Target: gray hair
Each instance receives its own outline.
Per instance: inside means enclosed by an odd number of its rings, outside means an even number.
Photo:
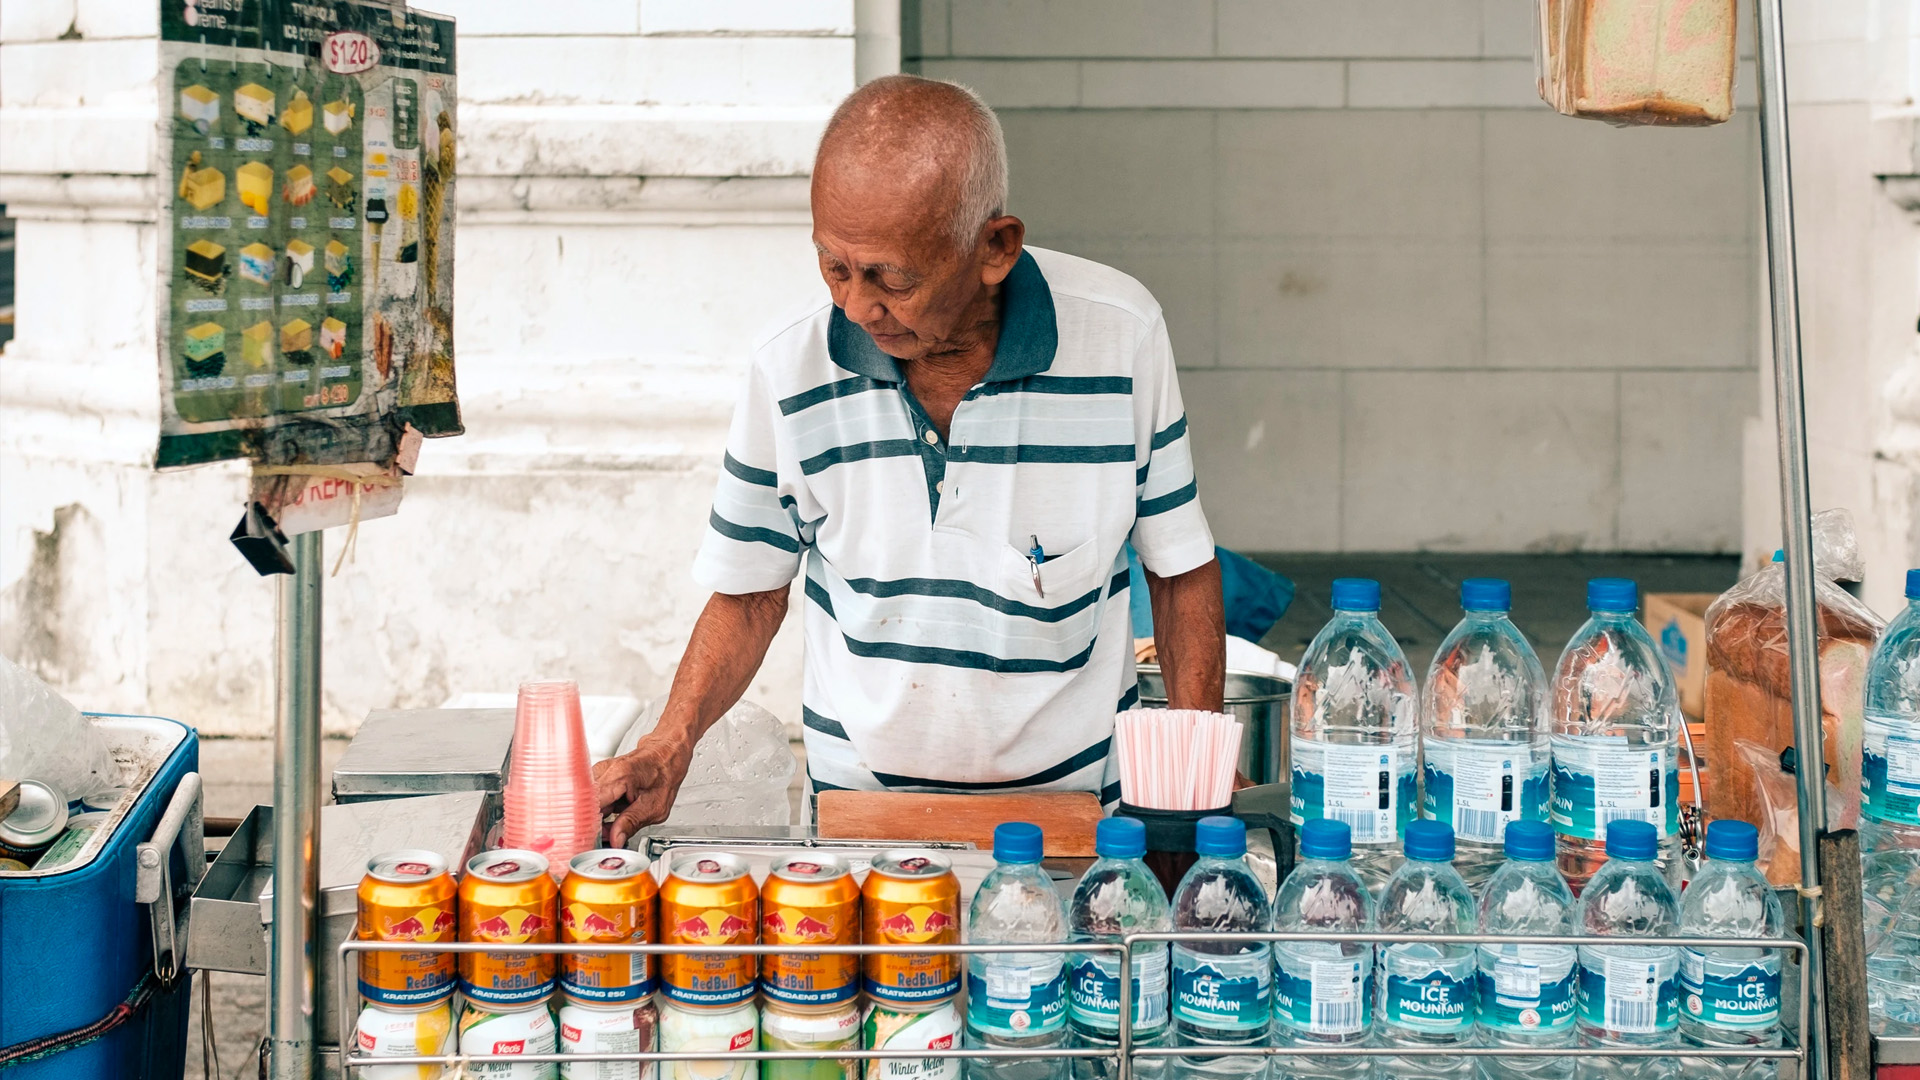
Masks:
[[[821,149],[837,134],[849,128],[871,128],[876,109],[904,98],[917,98],[950,115],[957,114],[956,130],[966,165],[956,179],[958,191],[949,226],[955,245],[964,250],[976,244],[986,223],[1005,212],[1009,180],[1004,134],[996,114],[977,92],[961,84],[905,74],[878,77],[855,90],[836,109],[822,134]],[[953,143],[941,138],[938,149],[946,150]],[[928,147],[930,157],[948,157]]]

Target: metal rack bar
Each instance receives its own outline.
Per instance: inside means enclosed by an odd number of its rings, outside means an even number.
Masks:
[[[319,887],[321,618],[323,569],[323,533],[316,530],[292,538],[294,574],[279,576],[276,690],[276,762],[274,785],[273,921],[271,931],[269,1074],[275,1080],[310,1080],[315,1070],[315,978],[319,961],[315,951]]]

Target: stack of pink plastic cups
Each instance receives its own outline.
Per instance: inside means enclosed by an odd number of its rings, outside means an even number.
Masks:
[[[597,847],[601,817],[589,769],[589,757],[577,685],[570,681],[524,683],[519,688],[509,777],[503,794],[504,812],[502,847],[532,850],[545,855],[556,878],[564,875],[572,856]]]

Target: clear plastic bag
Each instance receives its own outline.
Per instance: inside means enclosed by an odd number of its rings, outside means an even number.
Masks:
[[[790,824],[793,816],[787,790],[798,765],[781,721],[761,706],[742,701],[726,712],[701,738],[665,826],[773,826]],[[667,700],[663,697],[650,701],[618,746],[619,755],[632,751],[641,737],[655,728]]]
[[[1754,823],[1760,832],[1759,849],[1756,863],[1773,885],[1788,885],[1800,882],[1800,842],[1798,820],[1798,782],[1795,774],[1781,767],[1780,753],[1765,746],[1744,740],[1736,740],[1735,751],[1755,778],[1759,808],[1758,819]],[[1830,780],[1824,784],[1830,829],[1854,828],[1857,823],[1858,793],[1850,806],[1838,787]]]
[[[40,780],[75,800],[116,787],[119,775],[105,737],[71,704],[27,670],[0,655],[0,778]]]
[[[1605,121],[1617,125],[1703,126],[1724,122],[1732,115],[1737,36],[1736,0],[1537,0],[1536,74],[1541,98],[1562,114]]]
[[[1776,561],[1744,579],[1713,602],[1705,615],[1708,669],[1705,695],[1706,755],[1709,764],[1708,811],[1710,819],[1738,818],[1759,825],[1763,808],[1754,767],[1735,749],[1742,739],[1768,748],[1774,756],[1793,742],[1788,651],[1785,623],[1785,567]],[[1857,579],[1863,572],[1849,512],[1832,509],[1816,515],[1813,524],[1815,584],[1819,616],[1819,663],[1825,762],[1848,818],[1856,814],[1860,796],[1863,691],[1868,659],[1884,624],[1874,612],[1835,583],[1835,579]]]

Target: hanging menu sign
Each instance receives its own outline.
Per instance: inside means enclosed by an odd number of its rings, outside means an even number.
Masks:
[[[239,457],[272,465],[390,463],[407,423],[428,436],[460,434],[452,334],[455,129],[454,22],[376,0],[161,0],[162,26],[158,335],[163,406],[157,465],[165,467]]]

